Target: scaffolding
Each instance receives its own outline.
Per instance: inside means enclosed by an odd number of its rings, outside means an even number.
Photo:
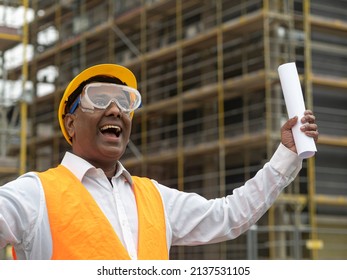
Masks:
[[[27,18],[28,0],[19,1],[0,1],[1,16],[0,25],[0,81],[1,85],[0,94],[0,175],[3,182],[13,179],[26,171],[26,153],[27,146],[26,142],[27,112],[27,101],[25,93],[28,67],[26,49],[28,42],[28,27]],[[21,46],[20,57],[20,63],[21,67],[20,74],[17,79],[12,80],[9,73],[12,67],[11,62],[14,56],[8,55],[19,45]],[[13,16],[20,8],[23,12],[23,22],[19,24],[15,21]],[[6,258],[6,250],[0,250],[0,259]],[[12,147],[15,146],[16,152],[11,154]],[[18,50],[16,52],[18,57]]]
[[[107,1],[93,0],[31,0],[31,6],[36,16],[30,27],[29,43],[34,47],[35,54],[29,65],[28,79],[33,83],[33,101],[28,110],[27,169],[41,171],[59,163],[65,151],[70,149],[61,134],[56,116],[60,99],[67,84],[77,73],[89,66],[100,63],[118,63],[130,68],[138,79],[144,105],[135,113],[131,141],[122,162],[132,174],[151,177],[163,184],[180,190],[197,192],[208,198],[224,196],[253,176],[272,155],[280,140],[280,128],[287,116],[276,69],[282,63],[295,61],[299,72],[307,107],[312,108],[318,118],[320,137],[317,156],[304,162],[302,171],[271,208],[252,229],[235,240],[208,246],[172,248],[171,259],[347,259],[347,225],[345,219],[347,212],[347,126],[346,121],[347,55],[347,11],[342,0],[314,0],[310,1],[242,0],[132,0]],[[22,71],[19,67],[8,72],[12,79],[18,78]],[[19,154],[19,146],[12,148],[12,153]]]
[[[28,8],[28,1],[0,1],[1,12],[0,35],[0,58],[1,62],[0,77],[1,84],[0,95],[0,119],[1,123],[0,128],[0,173],[2,178],[6,178],[7,180],[25,172],[26,158],[26,145],[27,101],[25,94],[25,86],[27,78],[27,68],[26,49],[28,42],[28,25],[26,19],[26,12]],[[21,46],[20,59],[20,75],[16,79],[12,79],[9,73],[12,70],[10,60],[14,58],[6,55],[20,44]],[[24,10],[24,21],[19,26],[13,18],[13,14],[20,9]],[[11,154],[11,148],[15,145],[19,153]],[[16,91],[16,84],[19,85],[17,94]]]

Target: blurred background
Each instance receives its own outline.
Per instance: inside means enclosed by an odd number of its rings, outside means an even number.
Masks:
[[[28,170],[42,171],[59,163],[65,151],[71,149],[60,132],[57,116],[59,102],[65,88],[73,77],[88,66],[101,63],[118,63],[130,68],[138,79],[143,105],[135,114],[131,141],[122,162],[132,174],[150,177],[168,186],[189,192],[196,192],[208,198],[224,196],[253,176],[272,155],[280,140],[280,126],[288,119],[277,71],[278,65],[295,61],[300,76],[306,107],[312,109],[317,118],[320,134],[316,157],[303,161],[303,168],[299,175],[255,226],[235,240],[215,245],[191,247],[176,247],[171,250],[171,259],[347,259],[347,0],[283,0],[60,0],[0,0],[0,186]],[[0,251],[0,259],[11,259],[10,248]]]

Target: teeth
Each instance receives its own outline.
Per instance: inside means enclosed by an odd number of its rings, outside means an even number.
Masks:
[[[101,126],[100,131],[105,131],[109,129],[114,129],[117,135],[119,135],[121,132],[121,128],[119,126],[113,125],[106,125],[102,127]]]

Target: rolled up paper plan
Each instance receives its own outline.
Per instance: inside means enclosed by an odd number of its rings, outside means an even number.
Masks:
[[[309,137],[303,132],[299,129],[302,125],[300,119],[304,116],[305,106],[298,72],[295,64],[296,63],[293,62],[289,63],[283,64],[278,67],[278,71],[287,111],[289,118],[293,117],[298,116],[298,121],[296,125],[292,128],[292,131],[297,151],[299,157],[303,159],[308,158],[314,156],[315,152],[317,151],[315,143],[313,138]]]

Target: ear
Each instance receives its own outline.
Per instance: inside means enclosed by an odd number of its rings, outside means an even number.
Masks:
[[[73,137],[75,133],[75,129],[74,122],[76,118],[76,115],[74,114],[66,114],[64,120],[64,122],[65,128],[70,138],[74,138]]]

